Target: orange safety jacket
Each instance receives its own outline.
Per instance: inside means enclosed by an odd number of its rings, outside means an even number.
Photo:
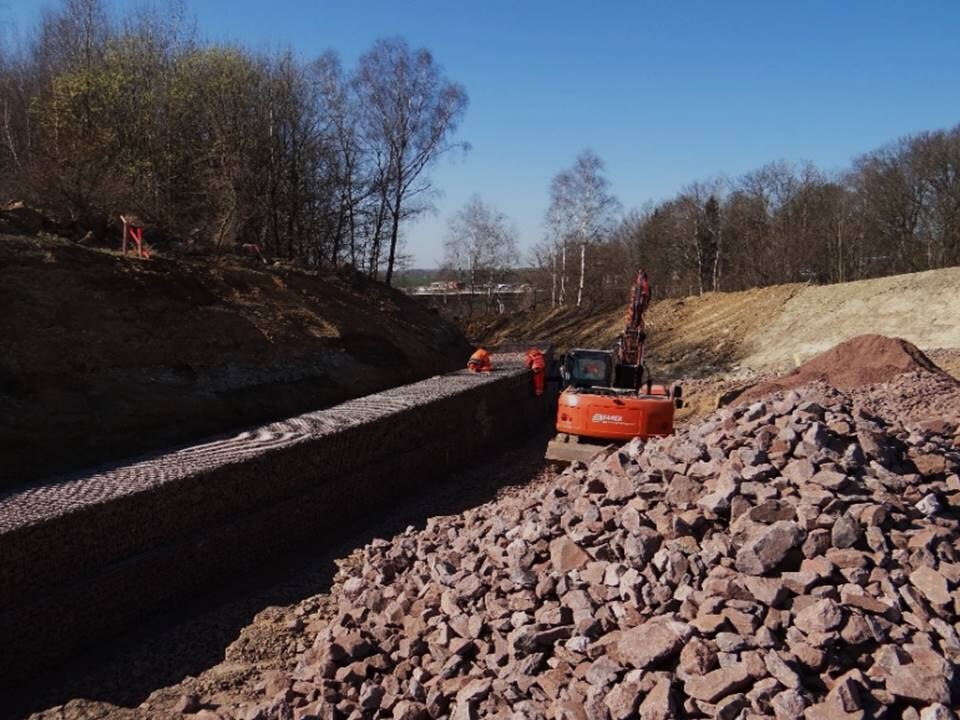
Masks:
[[[533,377],[533,391],[536,396],[542,395],[544,391],[545,379],[544,375],[545,369],[545,360],[542,352],[534,348],[527,351],[525,363],[528,368],[532,371]]]
[[[536,349],[527,350],[526,359],[526,366],[534,372],[542,372],[545,368],[545,361],[542,352]]]
[[[492,364],[489,353],[483,348],[478,348],[471,356],[467,364],[468,369],[475,372],[487,372],[492,370]]]

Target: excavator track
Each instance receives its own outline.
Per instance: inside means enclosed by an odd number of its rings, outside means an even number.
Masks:
[[[587,442],[581,442],[580,436],[564,433],[560,433],[548,443],[545,455],[546,460],[564,463],[570,463],[578,461],[588,463],[599,456],[613,451],[616,447],[613,443],[605,445]]]

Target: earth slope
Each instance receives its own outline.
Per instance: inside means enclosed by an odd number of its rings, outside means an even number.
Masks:
[[[139,260],[54,239],[0,235],[0,441],[4,462],[0,469],[0,487],[162,448],[207,435],[310,410],[460,367],[471,351],[463,336],[451,325],[405,295],[353,273],[321,275],[233,259]]]
[[[648,362],[655,373],[676,377],[683,375],[707,375],[720,371],[741,370],[747,373],[778,371],[792,367],[846,339],[869,333],[900,337],[926,351],[960,348],[960,268],[952,268],[825,286],[795,284],[759,288],[733,293],[717,293],[655,302],[648,315]],[[612,307],[541,310],[513,316],[501,316],[470,328],[470,334],[490,345],[511,338],[534,337],[549,339],[562,349],[573,347],[610,347],[622,328],[624,302]],[[932,357],[942,368],[955,373],[959,364],[955,353],[933,353]]]

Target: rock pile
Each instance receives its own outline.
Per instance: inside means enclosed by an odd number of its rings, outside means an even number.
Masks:
[[[924,428],[941,430],[946,433],[951,428],[960,428],[960,382],[942,372],[929,372],[920,370],[901,374],[884,383],[851,389],[848,393],[864,407],[873,413],[885,417],[896,417],[902,424],[919,424]]]
[[[454,516],[432,519],[424,530],[369,544],[341,573],[333,594],[338,609],[331,621],[317,624],[314,646],[302,654],[293,674],[271,673],[263,683],[264,701],[234,710],[237,717],[266,718],[529,718],[643,720],[675,718],[954,718],[960,657],[960,441],[954,421],[906,426],[868,410],[869,388],[854,397],[820,384],[719,411],[672,437],[646,443],[635,441],[589,467],[574,464],[555,483]],[[891,409],[881,398],[873,406]]]

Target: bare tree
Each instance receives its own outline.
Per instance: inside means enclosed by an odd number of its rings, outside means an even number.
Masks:
[[[481,284],[492,285],[503,276],[504,272],[517,264],[518,258],[516,232],[506,215],[484,201],[475,193],[461,209],[450,218],[444,246],[444,265],[465,279],[471,289],[476,290]]]
[[[715,180],[708,183],[696,182],[686,187],[676,200],[675,209],[679,235],[683,238],[682,246],[686,264],[695,267],[696,292],[702,295],[706,289],[718,290],[721,270],[720,265],[722,246],[721,218],[722,210],[718,198],[723,191],[723,181]]]
[[[467,95],[463,87],[446,79],[430,53],[426,49],[411,50],[403,39],[394,38],[377,41],[372,49],[360,58],[355,78],[355,87],[361,102],[363,136],[380,169],[383,195],[391,221],[389,252],[385,280],[390,285],[395,264],[400,222],[424,208],[425,204],[416,205],[432,187],[424,171],[442,155],[456,149],[466,149],[466,143],[454,143],[451,139],[466,109]]]
[[[327,131],[334,149],[334,169],[338,194],[338,214],[334,240],[331,250],[331,259],[334,264],[339,263],[344,239],[348,247],[347,255],[352,266],[361,267],[362,254],[359,242],[361,208],[373,193],[373,185],[366,173],[368,157],[364,153],[357,126],[360,114],[356,97],[335,53],[331,51],[325,53],[312,64],[311,72],[323,103],[327,126]]]
[[[551,307],[563,306],[566,302],[568,238],[567,231],[563,224],[560,214],[548,211],[545,223],[545,234],[538,255],[549,269],[551,280]]]
[[[529,253],[529,261],[535,278],[545,276],[549,278],[551,309],[558,305],[558,269],[556,248],[550,237],[545,237],[542,241],[536,244]],[[534,282],[538,287],[547,283],[541,282]]]
[[[609,192],[609,182],[604,175],[604,163],[592,150],[586,150],[579,155],[571,168],[562,171],[555,176],[551,184],[551,201],[547,215],[547,225],[556,228],[562,247],[562,259],[565,266],[566,254],[566,243],[568,238],[578,243],[580,247],[580,268],[577,299],[577,306],[582,306],[587,265],[586,260],[588,244],[601,241],[613,228],[620,206],[618,200]]]

